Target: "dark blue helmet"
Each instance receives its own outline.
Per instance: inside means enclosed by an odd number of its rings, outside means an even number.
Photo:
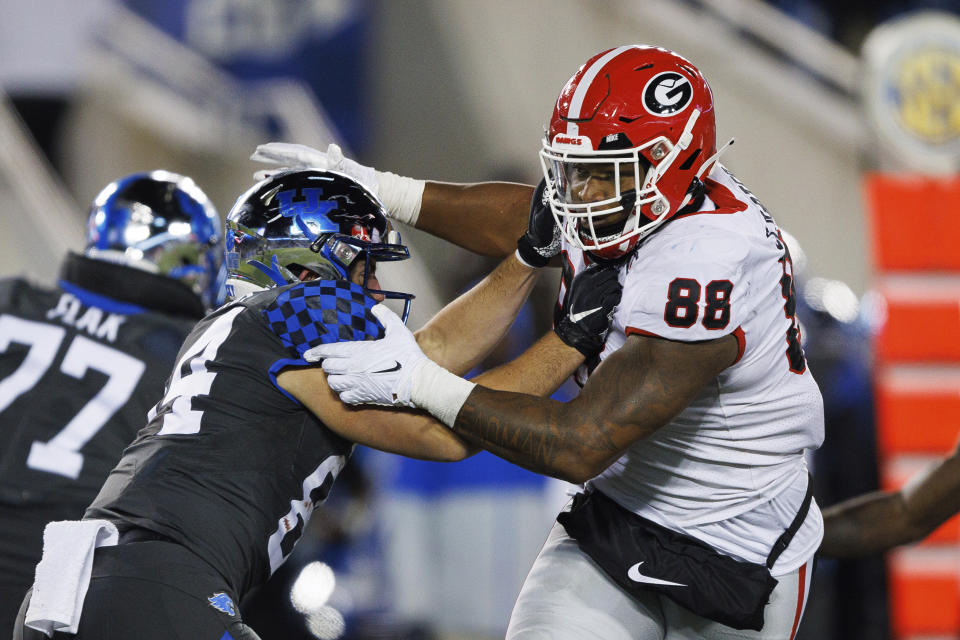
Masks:
[[[88,257],[109,261],[163,275],[183,282],[200,298],[208,309],[222,302],[221,285],[222,249],[220,243],[220,222],[215,208],[209,199],[190,178],[166,171],[159,170],[129,175],[110,183],[96,196],[90,211],[85,252]]]
[[[383,206],[373,193],[352,178],[339,172],[309,169],[277,173],[253,186],[237,200],[226,219],[227,298],[232,299],[250,292],[298,282],[308,273],[323,279],[350,279],[351,267],[359,260],[365,260],[365,274],[372,274],[371,261],[393,261],[409,259],[409,251],[391,225]],[[404,300],[403,319],[408,317],[412,294],[371,289],[365,281],[363,285],[368,294]]]

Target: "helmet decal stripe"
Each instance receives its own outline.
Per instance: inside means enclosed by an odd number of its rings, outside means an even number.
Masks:
[[[598,59],[592,66],[587,69],[581,78],[572,97],[567,115],[568,118],[577,119],[581,117],[581,111],[586,94],[596,77],[604,66],[615,57],[628,50],[635,49],[637,45],[628,45],[613,49],[603,56]],[[568,123],[568,135],[577,135],[576,127],[576,123]],[[572,125],[575,128],[572,132],[569,127]]]

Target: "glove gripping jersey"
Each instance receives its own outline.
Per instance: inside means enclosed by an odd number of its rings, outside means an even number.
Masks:
[[[183,344],[163,398],[150,413],[148,425],[126,452],[84,517],[111,519],[121,528],[135,526],[160,533],[184,545],[216,568],[241,598],[250,588],[266,580],[288,556],[299,539],[316,504],[323,502],[354,446],[327,428],[317,417],[276,384],[276,375],[287,366],[312,366],[302,358],[303,351],[325,342],[382,338],[382,328],[370,311],[375,302],[357,286],[344,281],[314,281],[261,291],[220,308],[200,322]]]
[[[600,361],[624,344],[628,335],[639,334],[686,342],[709,340],[733,334],[740,346],[739,357],[694,399],[677,417],[650,436],[634,443],[616,462],[587,483],[630,510],[663,526],[687,533],[738,559],[762,563],[776,539],[791,522],[805,494],[808,476],[803,454],[823,443],[823,400],[803,357],[795,308],[791,258],[773,219],[752,194],[719,164],[705,181],[707,196],[699,211],[679,215],[645,240],[621,269],[622,299],[616,310]],[[814,552],[822,536],[822,519],[814,503],[800,532],[775,566],[775,575],[792,571]],[[565,263],[564,285],[589,263],[589,256],[564,241]],[[582,366],[576,377],[582,385],[591,371]]]

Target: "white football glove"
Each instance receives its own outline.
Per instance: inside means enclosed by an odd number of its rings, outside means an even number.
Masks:
[[[372,341],[343,342],[320,345],[305,352],[304,358],[312,363],[322,359],[322,368],[326,372],[328,385],[345,403],[413,407],[424,409],[448,426],[452,427],[462,406],[476,385],[455,375],[432,361],[422,352],[413,335],[398,316],[383,304],[377,304],[371,310],[385,328],[384,338]]]
[[[389,172],[382,172],[345,157],[337,144],[331,143],[325,152],[302,144],[272,142],[259,145],[250,157],[254,161],[278,165],[276,169],[266,169],[254,173],[254,179],[258,181],[265,179],[283,170],[312,168],[337,171],[347,175],[364,185],[380,199],[392,219],[414,226],[419,216],[425,181],[402,176]]]
[[[345,157],[337,144],[331,143],[324,152],[302,144],[272,142],[257,146],[255,152],[250,156],[251,160],[279,165],[277,169],[262,170],[254,174],[255,180],[262,180],[286,169],[296,169],[315,168],[341,172],[353,178],[378,195],[379,187],[377,172],[374,168],[365,166]]]
[[[349,404],[369,404],[414,407],[411,395],[415,370],[427,361],[426,355],[422,352],[413,335],[398,316],[381,303],[374,306],[371,310],[385,328],[385,336],[381,339],[370,341],[342,342],[319,345],[306,351],[303,357],[310,362],[321,360],[329,387],[339,395],[342,401]]]

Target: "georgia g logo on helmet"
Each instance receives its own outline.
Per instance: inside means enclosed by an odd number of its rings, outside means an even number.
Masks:
[[[672,71],[666,71],[656,75],[649,80],[645,86],[642,94],[644,108],[653,115],[672,115],[683,111],[691,102],[693,91],[690,81],[679,73]]]

